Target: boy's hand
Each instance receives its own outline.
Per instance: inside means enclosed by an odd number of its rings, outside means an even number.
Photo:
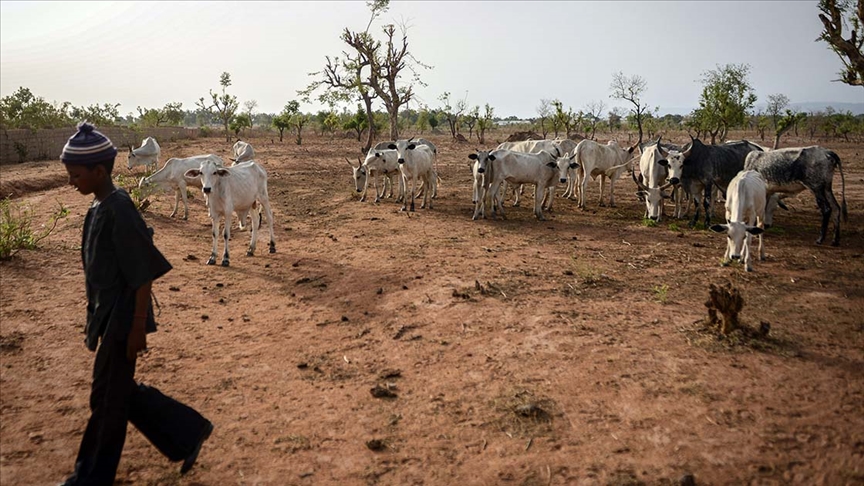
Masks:
[[[127,358],[130,362],[134,362],[137,358],[138,352],[146,350],[146,333],[143,325],[133,325],[132,329],[129,335],[127,345]]]

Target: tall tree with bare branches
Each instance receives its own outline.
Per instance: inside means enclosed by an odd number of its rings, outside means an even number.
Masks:
[[[629,109],[637,124],[639,136],[638,143],[642,144],[643,136],[643,121],[648,108],[641,98],[647,87],[647,82],[640,75],[635,75],[628,77],[621,72],[613,73],[613,79],[610,88],[613,92],[610,98],[624,100],[629,102],[634,106]]]
[[[864,26],[864,0],[857,0],[857,8],[853,8],[853,0],[820,0],[818,8],[821,12],[818,16],[823,24],[824,28],[818,39],[827,43],[830,47],[839,57],[845,68],[839,72],[840,81],[851,86],[864,86],[864,53],[861,48],[864,44],[864,32],[860,32]],[[844,37],[844,27],[850,31],[849,39]]]

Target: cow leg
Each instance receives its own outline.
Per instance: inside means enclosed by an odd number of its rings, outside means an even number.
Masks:
[[[610,177],[609,187],[610,197],[610,207],[616,207],[614,200],[614,189],[615,177]]]
[[[246,256],[253,256],[257,245],[257,235],[259,227],[261,220],[260,213],[261,215],[261,208],[259,207],[257,211],[252,211],[252,218],[251,239],[249,248],[247,251]]]
[[[173,210],[170,214],[169,217],[173,218],[176,215],[181,197],[180,188],[178,187],[179,188],[175,188],[175,204]],[[184,204],[185,202],[185,197],[184,199]],[[187,212],[188,214],[188,209]]]
[[[211,217],[212,223],[212,248],[210,257],[207,262],[207,265],[214,265],[216,261],[217,244],[219,233],[219,227],[220,219],[219,215],[215,215]]]
[[[703,206],[705,210],[705,225],[706,229],[710,227],[711,213],[713,196],[712,191],[712,185],[708,184],[705,188],[703,200]]]
[[[603,200],[603,194],[604,194],[606,178],[605,175],[602,174],[598,176],[599,178],[599,184],[600,188],[599,193],[599,199],[598,199],[600,208],[601,207],[605,207],[605,204]]]
[[[233,212],[232,208],[226,208],[225,218],[225,222],[223,234],[224,244],[224,253],[223,253],[221,266],[225,267],[229,267],[229,244],[232,214]]]
[[[826,198],[824,194],[824,189],[820,188],[818,191],[814,191],[814,195],[816,199],[817,204],[822,215],[822,221],[820,233],[820,237],[816,241],[817,244],[822,244],[825,238],[829,221],[832,213],[831,206]]]
[[[836,199],[830,186],[831,185],[826,185],[824,192],[826,199],[830,206],[834,227],[834,238],[832,242],[832,246],[839,246],[840,236],[840,223],[842,210]]]
[[[545,220],[542,210],[543,201],[545,197],[546,193],[545,187],[540,186],[542,185],[537,185],[535,188],[534,203],[534,213],[536,218],[541,221]]]
[[[702,198],[700,192],[696,191],[691,191],[693,200],[695,203],[695,213],[692,219],[689,224],[691,228],[695,227],[700,217],[701,199]]]
[[[517,207],[520,205],[521,201],[521,196],[523,192],[523,188],[524,186],[520,184],[517,190],[516,186],[514,186],[514,201],[512,205],[513,207]]]

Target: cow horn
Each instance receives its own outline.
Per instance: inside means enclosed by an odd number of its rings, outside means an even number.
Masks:
[[[352,169],[354,168],[353,165],[348,158],[345,158],[346,161]]]
[[[648,190],[646,186],[636,177],[635,171],[630,173],[634,181],[640,189],[646,191]]]
[[[664,190],[673,185],[671,182],[667,182],[659,187],[659,188],[661,191]]]
[[[413,135],[412,137],[408,139],[408,142],[410,142],[414,139]]]

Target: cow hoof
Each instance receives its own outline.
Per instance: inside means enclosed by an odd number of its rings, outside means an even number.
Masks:
[[[748,268],[745,268],[746,273],[747,272],[751,272],[753,271],[751,267],[746,267]]]
[[[221,264],[222,267],[229,267],[229,260],[225,259],[227,260],[223,260]]]
[[[276,253],[276,250],[275,243],[271,242],[269,246],[269,253]]]
[[[731,261],[721,261],[721,263],[720,263],[722,267],[728,267],[731,263]]]
[[[251,257],[254,256],[254,251],[250,249],[251,250],[247,250],[246,255],[247,257]]]
[[[215,265],[216,261],[217,260],[213,257],[211,257],[207,262],[206,264],[209,265]]]
[[[839,245],[839,240],[835,241],[834,240],[831,244],[831,246],[838,247]]]
[[[815,243],[818,245],[821,245],[823,243],[823,239],[821,238],[819,239],[817,239]]]

